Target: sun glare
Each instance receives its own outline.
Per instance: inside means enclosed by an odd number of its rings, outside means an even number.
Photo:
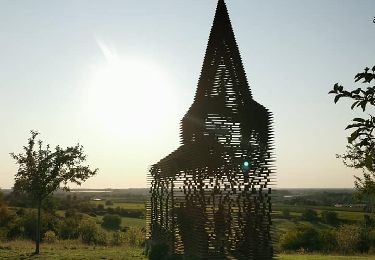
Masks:
[[[100,42],[99,46],[105,58],[105,63],[93,66],[90,75],[88,83],[88,109],[91,121],[113,134],[120,135],[125,138],[151,138],[163,131],[168,123],[172,115],[171,113],[175,107],[174,102],[173,87],[167,74],[160,65],[155,64],[151,61],[141,57],[122,57],[112,50]]]

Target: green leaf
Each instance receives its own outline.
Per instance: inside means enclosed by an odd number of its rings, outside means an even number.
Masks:
[[[358,127],[362,124],[350,124],[352,125],[348,125],[345,129],[345,130],[356,127]]]
[[[361,122],[365,122],[366,120],[362,118],[355,118],[351,121]]]
[[[337,103],[338,101],[342,96],[343,95],[340,94],[336,95],[334,99],[334,103]]]
[[[354,131],[350,136],[349,138],[348,136],[348,143],[350,143],[351,144],[354,140],[358,138],[359,134],[358,130]]]
[[[354,102],[351,106],[351,110],[352,109],[360,102],[358,101]]]

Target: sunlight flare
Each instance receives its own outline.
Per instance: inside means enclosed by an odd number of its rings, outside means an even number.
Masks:
[[[98,45],[105,59],[103,63],[92,66],[88,83],[88,99],[87,106],[91,121],[98,126],[112,133],[125,138],[146,139],[156,135],[161,134],[171,117],[174,106],[175,97],[173,93],[172,85],[167,74],[161,66],[148,59],[141,57],[131,56],[121,57],[115,50],[110,48],[102,42],[98,41]]]

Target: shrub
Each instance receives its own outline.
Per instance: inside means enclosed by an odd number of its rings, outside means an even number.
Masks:
[[[330,225],[335,226],[339,224],[339,220],[336,212],[330,211],[325,211],[321,212],[321,218],[323,222]]]
[[[290,210],[288,209],[284,209],[286,208],[282,209],[282,217],[286,219],[289,219],[290,217]]]
[[[106,200],[105,205],[108,206],[112,206],[114,203],[110,200]]]
[[[62,239],[77,239],[79,236],[79,220],[78,218],[68,217],[70,218],[66,218],[62,221],[60,223],[58,227],[58,229],[59,237]]]
[[[36,232],[37,215],[37,211],[33,209],[31,210],[26,210],[24,215],[21,218],[21,223],[23,230],[24,236],[31,239],[35,240]],[[53,215],[42,211],[41,216],[41,235],[49,230],[56,231],[57,229],[57,220],[56,216]]]
[[[120,229],[121,221],[121,217],[119,215],[111,214],[106,214],[103,218],[102,228],[103,227],[107,229],[115,230],[119,230]]]
[[[0,226],[6,226],[7,224],[12,218],[13,217],[7,206],[4,204],[0,204]]]
[[[322,247],[322,243],[320,235],[318,231],[314,227],[307,226],[301,225],[303,226],[297,226],[296,228],[289,230],[285,234],[281,236],[280,243],[281,248],[285,250],[296,250],[303,249],[309,251],[319,251]]]
[[[301,220],[305,220],[310,222],[314,222],[318,220],[318,216],[316,211],[311,209],[307,209],[303,211],[301,216]]]
[[[111,244],[117,246],[124,244],[126,242],[126,238],[125,233],[120,231],[117,231],[112,233],[112,237]]]
[[[140,246],[144,243],[145,237],[145,232],[140,228],[134,227],[130,227],[126,233],[125,234],[125,240],[129,245],[134,246]]]
[[[357,251],[360,243],[361,241],[361,228],[357,225],[341,225],[337,231],[336,236],[337,241],[338,245],[338,249],[343,253],[347,254],[349,253],[353,253]]]
[[[57,237],[54,231],[48,230],[50,231],[45,232],[43,239],[46,243],[55,243],[57,241]]]
[[[156,260],[167,259],[169,252],[169,248],[167,244],[161,243],[159,243],[152,246],[150,251],[149,254],[149,259],[152,260]]]
[[[99,228],[97,233],[95,239],[94,243],[98,245],[106,246],[110,244],[111,241],[110,236],[108,232],[104,230]]]
[[[79,233],[83,242],[89,244],[91,244],[96,243],[97,237],[99,230],[95,220],[91,218],[84,218],[86,219],[82,219],[80,224],[79,227]]]
[[[6,232],[7,239],[15,239],[24,236],[23,219],[20,217],[15,217],[9,222],[4,232]]]
[[[321,250],[328,253],[328,252],[332,252],[337,251],[337,246],[338,248],[336,237],[337,235],[335,230],[331,229],[326,229],[319,232],[322,246]]]

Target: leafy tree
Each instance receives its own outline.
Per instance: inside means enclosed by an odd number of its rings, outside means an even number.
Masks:
[[[323,222],[330,225],[335,226],[339,224],[339,220],[336,212],[332,211],[322,211],[321,213],[321,217]]]
[[[307,209],[303,211],[301,217],[302,220],[311,221],[309,222],[314,222],[318,220],[318,216],[316,211],[311,209]]]
[[[86,161],[86,156],[83,151],[83,147],[78,144],[74,146],[64,149],[57,145],[53,152],[48,144],[44,149],[42,140],[35,140],[39,133],[35,131],[31,131],[31,136],[28,140],[28,145],[23,147],[24,153],[15,154],[11,152],[11,156],[19,166],[18,171],[15,176],[15,183],[13,189],[15,193],[25,193],[31,196],[37,204],[38,214],[37,212],[36,239],[36,245],[35,254],[39,254],[40,235],[41,223],[41,211],[42,203],[48,196],[58,189],[69,190],[68,183],[73,183],[80,185],[84,181],[97,173],[97,169],[91,171],[89,166],[81,165]]]
[[[107,229],[118,230],[120,229],[121,222],[121,218],[119,215],[113,214],[106,214],[105,216],[104,214],[102,226],[103,227]]]
[[[91,218],[84,218],[86,219],[82,219],[78,229],[81,236],[82,242],[89,244],[93,244],[96,243],[97,237],[98,237],[99,229],[97,225],[95,220]]]
[[[343,225],[341,226],[340,226],[336,233],[336,237],[338,245],[338,249],[342,252],[347,254],[349,253],[353,253],[357,251],[358,251],[358,247],[360,246],[361,240],[361,228],[357,225]]]
[[[348,167],[358,168],[363,170],[363,177],[356,176],[355,185],[358,192],[359,198],[364,200],[368,205],[368,210],[372,212],[375,199],[375,138],[374,134],[375,126],[375,117],[370,114],[366,117],[362,118],[358,117],[353,119],[354,120],[345,128],[353,130],[348,138],[347,152],[342,155],[338,155]],[[361,108],[364,113],[369,107],[374,108],[375,102],[375,85],[371,85],[373,80],[375,79],[375,66],[370,70],[367,66],[362,73],[358,73],[355,77],[355,82],[362,81],[366,86],[356,88],[355,90],[349,91],[344,89],[344,87],[336,83],[333,89],[328,94],[335,94],[334,102],[336,103],[342,98],[349,98],[352,102],[351,109]]]
[[[280,245],[282,249],[287,250],[295,250],[304,249],[308,251],[317,251],[322,249],[323,245],[320,234],[319,234],[318,230],[313,227],[309,226],[301,225],[289,230],[284,234],[282,236],[280,240]]]

